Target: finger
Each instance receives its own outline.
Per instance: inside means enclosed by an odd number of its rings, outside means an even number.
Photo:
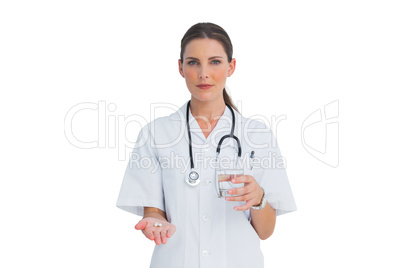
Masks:
[[[157,230],[153,232],[155,238],[154,240],[156,244],[156,245],[160,245],[161,243],[160,230],[157,229]]]
[[[175,233],[176,229],[176,228],[173,224],[168,230],[166,235],[168,239],[169,238]]]
[[[255,197],[254,193],[248,193],[248,194],[236,196],[229,196],[225,197],[225,200],[228,201],[248,201],[254,198]]]
[[[146,225],[147,225],[147,221],[143,219],[141,220],[135,225],[135,229],[137,230],[141,230],[145,229]]]
[[[142,230],[143,233],[148,239],[153,240],[155,239],[153,232],[151,228],[147,228],[144,230]]]
[[[250,186],[245,186],[243,187],[236,188],[232,189],[230,189],[226,192],[230,195],[244,195],[252,192],[252,188],[254,187]]]
[[[160,232],[161,240],[162,244],[166,244],[167,243],[166,230],[164,230]]]
[[[242,206],[236,206],[235,205],[234,210],[239,211],[244,211],[250,209],[252,205],[252,200],[250,200],[246,202],[247,203]]]
[[[239,176],[232,179],[231,182],[235,184],[240,183],[249,183],[253,181],[255,181],[254,177],[250,175],[241,175],[243,176]]]

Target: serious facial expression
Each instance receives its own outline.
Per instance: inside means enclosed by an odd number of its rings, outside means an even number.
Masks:
[[[218,98],[222,98],[223,90],[225,86],[227,77],[230,77],[234,71],[235,67],[235,58],[229,64],[227,55],[221,43],[213,39],[194,39],[188,43],[183,54],[183,62],[179,61],[179,69],[180,73],[185,79],[188,88],[193,97],[201,101],[209,101]]]

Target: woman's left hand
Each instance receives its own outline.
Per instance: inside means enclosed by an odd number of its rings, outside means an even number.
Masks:
[[[238,211],[244,211],[249,209],[253,206],[259,205],[262,199],[263,195],[263,190],[253,176],[249,175],[244,175],[233,178],[230,183],[235,184],[244,183],[244,187],[234,188],[227,191],[228,195],[238,195],[236,196],[227,196],[225,199],[228,201],[247,201],[243,206],[235,206],[234,209]]]

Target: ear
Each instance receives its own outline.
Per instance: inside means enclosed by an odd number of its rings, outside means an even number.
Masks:
[[[180,59],[179,58],[178,63],[179,71],[180,75],[184,78],[183,65]]]
[[[230,77],[234,72],[236,67],[236,60],[234,57],[231,62],[229,64],[228,76],[226,77]]]

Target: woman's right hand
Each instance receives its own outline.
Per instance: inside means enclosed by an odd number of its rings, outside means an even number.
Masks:
[[[151,217],[146,217],[139,221],[135,227],[136,230],[142,230],[143,234],[149,239],[155,241],[156,245],[165,244],[167,243],[167,239],[171,237],[175,232],[176,231],[176,227],[172,224],[167,221],[166,221]],[[160,223],[163,225],[159,227],[155,227],[155,223]]]

